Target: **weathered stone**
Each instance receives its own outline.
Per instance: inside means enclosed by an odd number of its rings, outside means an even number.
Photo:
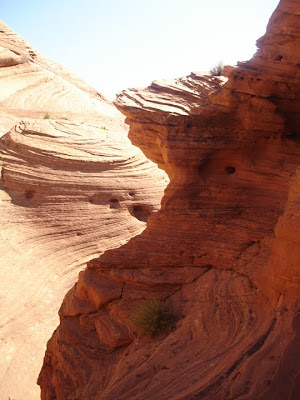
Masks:
[[[0,248],[1,345],[0,350],[0,398],[30,400],[39,398],[39,387],[35,384],[42,364],[46,342],[58,323],[57,313],[66,292],[76,281],[78,273],[89,259],[96,257],[108,248],[119,246],[141,232],[147,225],[133,214],[134,207],[144,207],[149,215],[160,208],[160,200],[168,180],[165,174],[145,158],[141,151],[132,145],[128,139],[124,118],[110,102],[82,81],[56,64],[45,59],[0,21],[0,213],[1,217]],[[97,307],[103,302],[120,296],[122,284],[109,282],[106,292],[115,287],[114,295],[102,293],[102,299],[96,293],[93,299]],[[73,305],[73,310],[69,304],[69,313],[73,315],[79,312]],[[89,304],[85,311],[92,310]],[[81,307],[87,305],[82,300]]]
[[[160,211],[150,217],[145,231],[117,249],[107,251],[98,259],[91,261],[80,279],[92,269],[113,282],[125,282],[120,300],[115,300],[86,315],[87,320],[93,318],[93,313],[107,315],[112,307],[121,309],[128,318],[102,318],[105,329],[98,323],[97,334],[85,324],[77,330],[67,326],[64,318],[48,344],[44,365],[39,378],[43,400],[58,399],[140,400],[149,399],[171,400],[295,399],[300,395],[297,380],[299,372],[299,324],[297,298],[299,291],[299,182],[297,170],[300,161],[299,102],[299,1],[282,0],[271,18],[266,34],[259,42],[259,51],[250,61],[224,69],[225,79],[193,74],[189,77],[166,82],[155,82],[145,90],[126,90],[118,96],[117,107],[126,115],[132,142],[141,147],[146,155],[169,173],[170,183],[165,191]],[[152,298],[167,300],[177,320],[173,330],[153,339],[140,337],[129,317],[141,298]],[[134,340],[108,352],[110,334],[115,331],[115,323]],[[79,365],[70,372],[65,369],[71,363]],[[67,339],[62,345],[59,340],[62,331]]]

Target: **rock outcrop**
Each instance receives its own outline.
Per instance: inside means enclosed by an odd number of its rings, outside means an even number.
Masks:
[[[300,247],[299,242],[300,211],[299,194],[300,135],[298,123],[300,109],[299,88],[299,1],[282,0],[270,20],[265,36],[258,41],[259,50],[250,61],[241,63],[236,67],[226,67],[222,77],[194,74],[178,80],[155,82],[146,90],[127,90],[118,95],[117,106],[126,116],[132,142],[140,147],[148,157],[166,171],[170,178],[160,210],[149,218],[146,230],[123,246],[106,252],[99,258],[90,261],[76,284],[67,294],[60,310],[60,324],[50,340],[38,382],[42,391],[42,399],[161,400],[214,400],[247,399],[282,400],[299,398],[299,335],[300,321],[298,312]],[[176,318],[172,331],[153,338],[140,336],[131,316],[141,299],[153,297],[167,301]]]
[[[0,262],[1,325],[0,330],[0,399],[32,400],[40,397],[36,381],[42,365],[46,343],[58,323],[57,312],[65,294],[76,281],[78,273],[89,259],[96,257],[109,248],[120,246],[144,229],[147,217],[159,208],[164,189],[168,181],[166,175],[144,157],[142,152],[131,144],[127,137],[127,129],[122,115],[109,101],[61,67],[43,58],[28,44],[1,22],[0,27],[0,208],[1,219]]]

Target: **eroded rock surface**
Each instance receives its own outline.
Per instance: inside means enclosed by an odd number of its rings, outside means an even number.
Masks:
[[[146,155],[166,171],[172,179],[165,192],[161,210],[150,217],[145,231],[119,248],[107,251],[100,258],[90,261],[76,284],[66,296],[60,310],[60,325],[49,341],[43,367],[39,379],[43,399],[160,400],[217,400],[244,399],[279,400],[299,398],[299,342],[300,322],[298,309],[300,248],[299,243],[300,210],[299,193],[300,138],[299,125],[299,1],[282,0],[270,20],[266,35],[258,41],[259,50],[250,61],[225,69],[223,78],[196,74],[173,81],[155,82],[146,90],[127,90],[118,95],[117,106],[126,115],[132,142],[142,148]],[[173,331],[152,339],[140,336],[132,322],[133,311],[141,298],[159,298],[169,303],[176,317]]]
[[[31,400],[41,397],[36,382],[42,363],[47,341],[58,323],[57,311],[65,294],[76,280],[78,273],[92,257],[96,257],[108,248],[120,246],[145,228],[145,221],[152,212],[158,210],[167,178],[155,165],[147,160],[140,150],[133,146],[128,139],[123,117],[112,104],[83,82],[57,65],[43,58],[28,44],[1,22],[0,27],[0,141],[0,212],[1,216],[0,265],[1,322],[0,333],[0,399]],[[141,216],[136,210],[142,210]]]

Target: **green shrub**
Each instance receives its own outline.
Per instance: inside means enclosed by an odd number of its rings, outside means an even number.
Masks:
[[[51,117],[49,113],[48,112],[44,115],[44,119],[51,119]]]
[[[153,298],[151,299],[146,299],[141,301],[133,313],[132,322],[141,333],[153,337],[164,331],[169,331],[173,324],[174,318],[168,306],[158,299]]]
[[[222,70],[223,72],[224,65],[222,61],[220,61],[210,70],[210,74],[213,76],[221,76],[222,74]]]

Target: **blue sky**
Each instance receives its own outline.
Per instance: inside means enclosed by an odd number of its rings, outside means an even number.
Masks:
[[[104,94],[111,96],[125,88],[146,86],[156,79],[184,76],[193,71],[205,71],[221,60],[228,64],[236,64],[237,61],[249,59],[256,52],[255,41],[264,34],[268,20],[279,1],[275,0],[109,0],[52,0],[51,2],[39,0],[1,0],[0,18],[19,34],[26,39],[44,55],[70,69]]]

